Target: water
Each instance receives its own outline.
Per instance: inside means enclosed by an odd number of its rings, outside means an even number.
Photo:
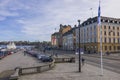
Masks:
[[[24,46],[20,45],[22,46],[16,46],[16,48],[30,48],[35,46],[30,46],[26,45]],[[7,45],[0,45],[0,48],[7,48]]]

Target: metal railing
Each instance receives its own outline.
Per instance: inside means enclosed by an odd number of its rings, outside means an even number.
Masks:
[[[33,67],[24,68],[20,68],[19,73],[19,75],[23,75],[30,74],[39,73],[49,70],[55,66],[54,62],[55,64],[55,60],[52,60],[54,61],[45,65]]]

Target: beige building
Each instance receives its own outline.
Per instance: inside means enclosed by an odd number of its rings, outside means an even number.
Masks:
[[[59,48],[63,48],[63,44],[62,46],[63,42],[63,34],[69,31],[70,29],[71,31],[71,26],[69,25],[64,25],[60,24],[60,27],[59,31],[60,35],[60,39]]]
[[[62,50],[62,48],[63,44],[62,46],[63,42],[63,34],[69,31],[70,29],[71,31],[71,26],[69,25],[64,25],[60,24],[60,27],[59,32],[56,32],[51,35],[51,42],[52,46],[53,46],[57,48],[61,48]]]
[[[101,17],[101,21],[102,33],[102,47],[103,53],[110,52],[120,52],[120,19],[107,17]],[[98,25],[97,21],[97,17],[93,17],[95,18],[90,18],[82,23],[80,29],[80,45],[82,49],[84,49],[85,52],[90,53],[99,53],[100,51],[100,27]],[[77,46],[76,45],[77,49],[79,44],[78,43],[79,38],[78,37],[78,27],[76,30],[76,44]]]

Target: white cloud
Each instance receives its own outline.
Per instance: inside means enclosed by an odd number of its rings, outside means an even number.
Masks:
[[[120,18],[120,13],[119,15],[120,11],[119,8],[120,10],[120,3],[119,5],[120,1],[120,0],[109,0],[105,3],[101,2],[103,3],[102,10],[102,15],[110,17]]]
[[[98,1],[100,0],[50,0],[52,1],[44,0],[8,0],[4,0],[0,5],[0,7],[4,7],[0,9],[1,20],[3,20],[8,16],[18,16],[20,17],[16,19],[17,23],[21,25],[22,29],[22,31],[21,32],[25,35],[22,35],[28,38],[28,39],[37,40],[39,40],[38,39],[42,41],[45,40],[50,40],[50,35],[56,30],[54,30],[55,28],[59,29],[59,24],[64,24],[68,25],[69,24],[73,26],[73,25],[78,24],[77,21],[79,18],[81,21],[85,21],[87,18],[91,17],[91,13],[90,8],[93,8],[93,16],[97,16],[98,8]],[[119,18],[120,16],[119,14],[120,12],[118,9],[120,8],[120,4],[119,6],[120,1],[118,0],[102,0],[101,3],[102,16],[108,16],[115,17]],[[24,11],[24,12],[19,12],[19,10]],[[10,10],[14,11],[12,12],[8,11]],[[23,14],[25,15],[23,16],[22,14]]]
[[[75,24],[77,24],[77,20],[80,19],[82,20],[80,21],[83,21],[90,17],[91,17],[91,11],[88,9],[93,8],[93,11],[94,15],[92,16],[97,16],[98,3],[99,2],[95,0],[89,1],[91,0],[64,0],[56,1],[58,0],[54,0],[49,3],[49,4],[37,6],[35,10],[35,8],[31,8],[31,10],[36,11],[37,14],[42,13],[44,13],[44,15],[41,20],[41,16],[34,17],[33,19],[29,20],[24,20],[29,22],[24,23],[23,30],[23,32],[29,35],[34,35],[34,36],[36,35],[37,37],[42,36],[46,38],[45,36],[50,36],[50,32],[51,34],[57,26],[58,29],[60,23],[61,24],[69,24],[73,26]],[[103,7],[104,5],[105,0],[104,2],[102,2]],[[110,12],[108,7],[108,9],[106,11]],[[48,38],[46,39],[44,40],[51,40]],[[39,9],[38,7],[42,7],[42,10],[41,8]],[[49,35],[44,35],[44,34],[48,34]],[[111,2],[110,3],[111,5]]]

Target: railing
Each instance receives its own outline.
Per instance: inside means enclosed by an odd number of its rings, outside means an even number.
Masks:
[[[52,60],[54,61],[50,63],[45,65],[33,67],[25,68],[20,68],[19,73],[19,75],[23,75],[30,74],[39,73],[49,70],[55,66],[54,64],[55,60]]]
[[[57,58],[53,59],[53,61],[45,65],[33,67],[23,68],[18,68],[20,69],[16,70],[16,73],[11,76],[10,79],[11,80],[17,80],[19,76],[24,75],[30,74],[39,73],[52,69],[55,65],[55,63],[60,63],[71,62],[69,63],[75,62],[75,58],[73,57],[69,58]],[[18,70],[19,70],[19,71],[18,72]],[[17,74],[17,75],[16,76],[16,74]]]
[[[69,58],[55,58],[55,63],[62,63],[71,62],[69,63],[75,62],[75,58],[73,57]]]

